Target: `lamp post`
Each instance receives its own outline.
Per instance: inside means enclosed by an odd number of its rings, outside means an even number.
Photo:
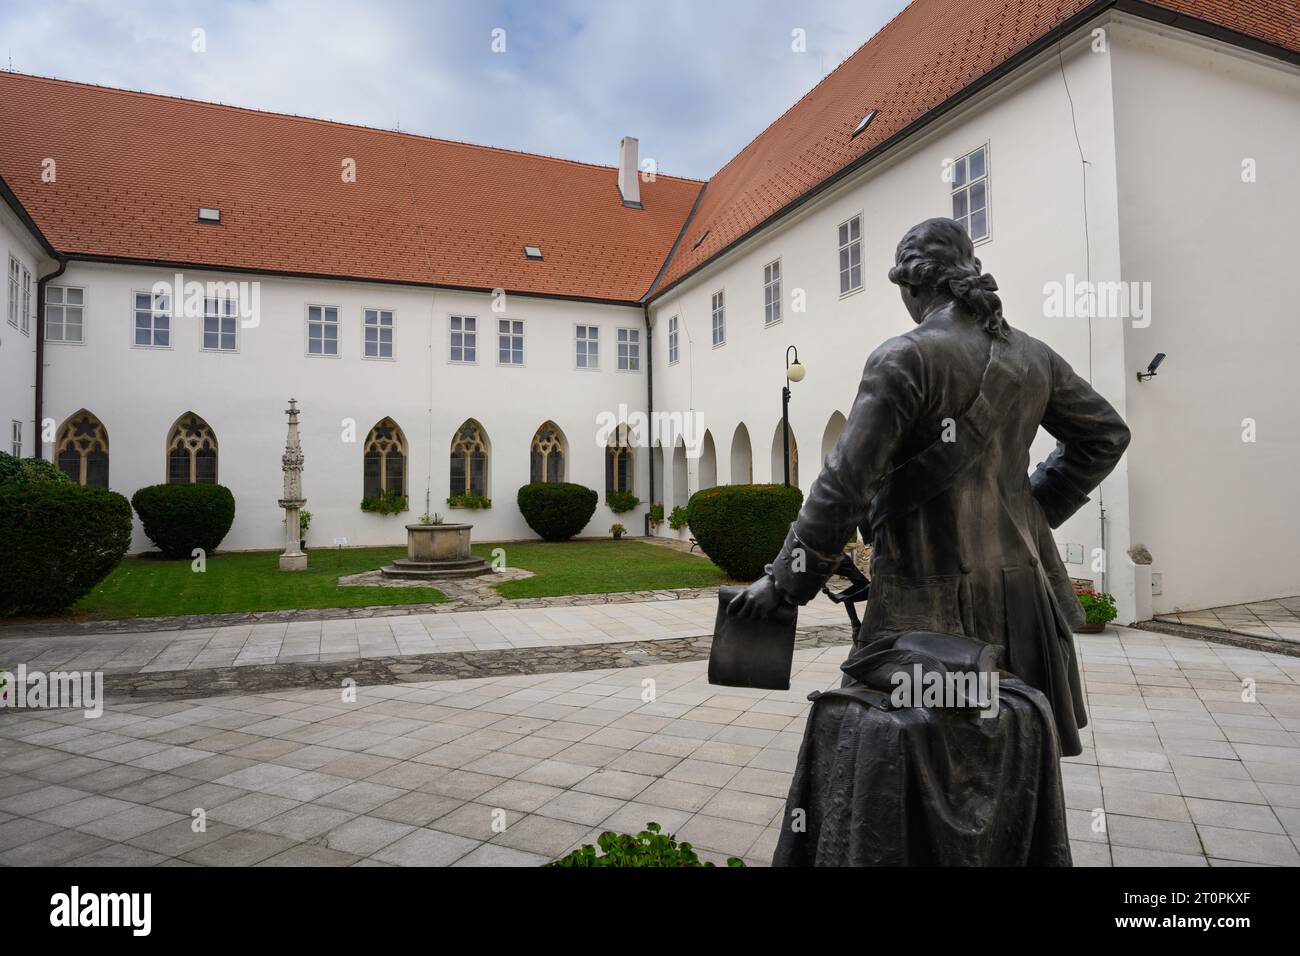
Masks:
[[[804,378],[806,371],[805,367],[799,362],[796,346],[790,345],[786,352],[786,383],[782,389],[782,398],[783,410],[782,427],[784,470],[784,486],[790,487],[790,456],[788,411],[791,394],[789,385],[800,381]],[[793,352],[793,363],[790,359]]]

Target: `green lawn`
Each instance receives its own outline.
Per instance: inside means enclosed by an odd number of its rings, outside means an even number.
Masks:
[[[437,603],[447,600],[443,593],[433,588],[338,587],[338,576],[374,570],[405,554],[404,547],[311,550],[309,570],[291,573],[278,571],[278,552],[218,553],[208,559],[205,573],[193,572],[189,560],[169,561],[153,557],[127,557],[96,589],[73,608],[74,613],[99,618],[121,618],[213,613]],[[656,589],[715,586],[724,580],[722,572],[708,559],[641,542],[613,539],[551,543],[539,541],[475,544],[474,553],[491,561],[493,549],[504,548],[507,566],[533,570],[535,577],[502,583],[496,587],[505,598],[516,598]]]
[[[715,586],[725,580],[723,573],[707,558],[682,553],[666,547],[630,540],[581,540],[557,543],[535,541],[477,544],[472,549],[478,556],[491,560],[494,548],[504,548],[506,565],[534,571],[535,577],[500,583],[496,589],[506,598],[517,598],[659,589]]]
[[[190,560],[174,561],[148,557],[126,557],[110,575],[72,610],[103,618],[119,618],[193,614],[426,603],[441,603],[447,598],[435,588],[338,587],[338,576],[374,570],[406,554],[403,547],[311,551],[308,571],[282,573],[278,568],[279,552],[252,552],[217,554],[208,558],[205,573],[193,572]]]

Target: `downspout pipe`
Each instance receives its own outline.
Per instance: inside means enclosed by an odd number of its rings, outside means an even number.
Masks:
[[[44,442],[42,436],[45,353],[46,285],[51,281],[63,275],[68,265],[68,258],[57,256],[58,267],[55,271],[38,278],[37,290],[35,362],[34,413],[34,432],[36,436],[36,452],[34,458],[44,458]]]
[[[646,334],[645,338],[647,395],[647,423],[652,422],[654,406],[653,393],[653,345],[652,326],[649,301],[643,303],[643,317]],[[650,511],[655,501],[655,472],[653,456],[653,443],[648,435],[647,437],[649,443],[648,470],[649,477],[648,484],[649,502],[644,518],[644,533],[647,538],[650,534]]]

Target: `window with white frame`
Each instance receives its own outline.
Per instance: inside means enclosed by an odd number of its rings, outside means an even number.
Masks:
[[[45,328],[47,341],[71,343],[82,343],[84,339],[84,288],[56,286],[46,286],[45,313]]]
[[[576,367],[580,369],[599,369],[599,348],[598,327],[592,326],[578,325],[576,329]]]
[[[393,314],[392,310],[364,309],[364,356],[370,358],[389,359],[393,358]]]
[[[862,216],[858,215],[838,226],[840,294],[844,295],[862,289],[862,242],[861,238]]]
[[[8,261],[7,302],[7,322],[16,328],[18,327],[19,290],[20,286],[20,265],[14,256],[10,255]]]
[[[717,347],[725,344],[726,335],[725,324],[725,301],[724,290],[719,290],[712,294],[711,312],[712,346]]]
[[[11,425],[11,453],[14,458],[22,458],[22,422],[18,420],[12,420]]]
[[[507,365],[522,365],[524,361],[524,324],[522,320],[499,319],[498,324],[498,364]]]
[[[475,317],[463,316],[450,316],[450,353],[449,358],[452,363],[475,363],[477,351],[477,321]]]
[[[668,361],[669,365],[678,363],[679,355],[679,316],[674,316],[669,318],[668,323]]]
[[[309,355],[334,356],[339,356],[338,337],[339,328],[337,307],[316,305],[308,305],[307,310],[307,350]]]
[[[635,372],[640,370],[640,329],[619,328],[618,333],[618,370]]]
[[[952,218],[961,224],[974,242],[989,237],[988,164],[987,146],[982,146],[956,160],[952,168],[951,198],[952,202]]]
[[[21,330],[24,335],[30,334],[30,326],[32,314],[32,274],[24,265],[22,272]]]
[[[141,347],[155,347],[166,348],[171,346],[170,337],[171,307],[170,296],[166,294],[153,294],[146,292],[136,292],[134,296],[134,330],[133,345]]]
[[[239,320],[236,300],[232,298],[204,298],[203,336],[202,349],[212,351],[237,351]]]
[[[764,267],[764,315],[765,325],[771,325],[782,320],[782,298],[781,263],[779,259],[770,263]]]

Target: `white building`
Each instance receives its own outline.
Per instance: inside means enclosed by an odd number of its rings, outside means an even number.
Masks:
[[[0,74],[0,254],[9,265],[8,324],[0,326],[0,416],[12,425],[12,449],[60,461],[68,472],[125,493],[164,480],[217,480],[235,492],[238,514],[225,548],[278,548],[283,409],[291,395],[301,403],[312,545],[399,543],[403,518],[361,511],[362,496],[400,487],[409,508],[473,520],[479,540],[530,537],[513,498],[533,476],[632,490],[643,504],[621,516],[600,505],[585,534],[603,535],[615,520],[640,534],[649,502],[682,505],[702,486],[782,480],[781,390],[786,349],[793,344],[809,374],[792,388],[793,479],[806,489],[842,426],[867,352],[909,322],[886,275],[898,237],[923,217],[964,214],[986,269],[998,278],[1008,321],[1049,342],[1125,415],[1134,439],[1122,464],[1057,536],[1069,569],[1117,594],[1123,619],[1300,593],[1300,512],[1291,501],[1300,459],[1292,230],[1300,214],[1300,23],[1284,1],[1171,0],[1153,3],[1024,2],[921,0],[908,8],[705,183],[637,173],[635,140],[625,140],[614,168],[12,74]],[[650,411],[701,424],[687,447],[608,449],[609,420]],[[490,509],[462,512],[446,500],[467,490],[493,499]],[[1134,543],[1151,549],[1155,586],[1126,556]],[[1158,351],[1169,355],[1157,378],[1137,380]],[[200,283],[187,317],[183,284]]]

